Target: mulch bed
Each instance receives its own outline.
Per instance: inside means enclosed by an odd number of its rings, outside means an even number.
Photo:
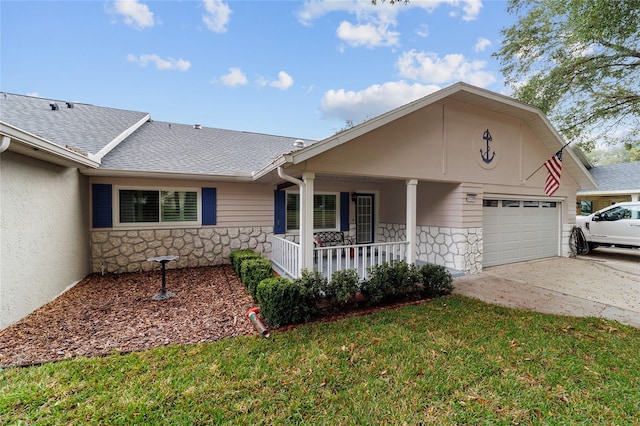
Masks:
[[[256,305],[229,265],[171,270],[166,273],[167,291],[175,293],[174,297],[160,301],[151,300],[161,290],[161,271],[108,275],[90,275],[71,289],[18,322],[0,331],[0,366],[27,366],[77,357],[101,356],[115,352],[123,353],[144,350],[163,345],[209,342],[222,338],[256,333],[245,312]]]
[[[166,272],[167,291],[175,293],[173,297],[158,302],[151,298],[160,291],[162,279],[160,271],[107,275],[92,274],[71,289],[18,322],[0,331],[0,367],[29,366],[78,357],[90,357],[141,351],[164,345],[210,342],[224,338],[257,333],[246,314],[247,310],[257,306],[229,264],[218,266],[170,270]],[[359,299],[345,306],[321,308],[312,323],[326,322],[408,305],[423,303],[428,299],[395,301],[373,309]],[[304,324],[281,327],[278,331],[290,330]]]

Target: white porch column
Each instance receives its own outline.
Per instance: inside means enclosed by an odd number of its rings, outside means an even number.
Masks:
[[[315,173],[305,172],[302,177],[304,183],[305,183],[303,192],[301,194],[301,206],[300,229],[300,242],[302,254],[302,260],[301,269],[305,268],[309,271],[313,271],[313,225],[313,217],[314,183]]]
[[[638,202],[639,200],[639,198],[640,194],[632,194],[631,197],[631,201],[634,202]]]
[[[416,219],[417,201],[417,179],[411,179],[406,181],[407,188],[406,205],[406,237],[408,244],[406,259],[407,263],[413,263],[416,261],[417,245],[416,237],[417,229]]]

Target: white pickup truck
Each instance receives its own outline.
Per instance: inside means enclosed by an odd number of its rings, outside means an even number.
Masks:
[[[610,206],[600,210],[588,216],[578,216],[576,219],[576,224],[581,227],[591,250],[600,246],[612,246],[624,248],[640,248],[640,202],[622,202]]]

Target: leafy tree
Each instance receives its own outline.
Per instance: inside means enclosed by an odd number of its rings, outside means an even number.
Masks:
[[[552,121],[566,138],[579,143],[588,151],[594,149],[596,142],[623,144],[632,153],[640,148],[640,0],[509,0],[507,11],[518,18],[515,24],[502,30],[504,39],[501,49],[494,55],[501,61],[502,71],[518,99],[539,107]]]
[[[591,163],[596,166],[600,166],[621,163],[639,160],[634,158],[633,153],[626,149],[624,146],[617,145],[604,148],[597,148],[590,152],[588,157]]]

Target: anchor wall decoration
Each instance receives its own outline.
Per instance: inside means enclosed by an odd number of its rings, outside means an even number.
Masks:
[[[480,149],[481,156],[484,163],[488,164],[492,162],[496,154],[495,149],[492,154],[491,152],[489,143],[494,140],[493,139],[489,130],[488,128],[483,134],[483,135],[482,139],[486,141],[486,149],[483,153],[483,149]]]

